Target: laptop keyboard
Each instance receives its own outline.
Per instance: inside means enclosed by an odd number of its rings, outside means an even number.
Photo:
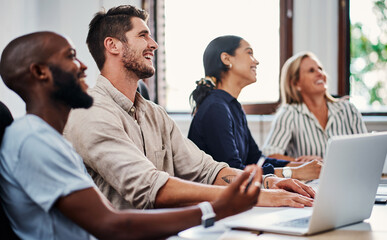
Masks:
[[[288,221],[284,222],[281,222],[277,224],[280,226],[291,227],[295,227],[304,228],[308,227],[309,221],[310,220],[310,216],[302,218],[301,218]]]

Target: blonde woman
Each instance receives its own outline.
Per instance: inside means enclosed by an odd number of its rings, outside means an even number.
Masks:
[[[324,70],[321,63],[313,53],[309,52],[301,52],[288,59],[284,65],[281,72],[281,95],[283,103],[277,114],[263,148],[263,153],[267,156],[302,162],[318,159],[322,160],[324,155],[328,139],[333,136],[363,133],[368,132],[361,115],[354,105],[347,101],[333,98],[327,91],[327,75]]]

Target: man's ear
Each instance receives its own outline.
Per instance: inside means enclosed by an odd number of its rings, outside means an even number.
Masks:
[[[48,66],[43,64],[40,64],[32,63],[29,68],[30,72],[34,78],[39,80],[40,81],[44,81],[48,80],[51,75],[51,72]]]
[[[222,52],[220,56],[221,60],[223,63],[224,64],[228,66],[231,64],[230,59],[230,55],[228,53],[224,52]]]
[[[107,52],[112,53],[110,54],[116,55],[120,53],[120,50],[122,46],[121,40],[120,42],[118,39],[111,37],[106,37],[104,40],[104,46]]]

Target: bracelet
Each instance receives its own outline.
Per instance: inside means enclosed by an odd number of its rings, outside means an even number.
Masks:
[[[268,177],[278,177],[274,174],[265,174],[267,175],[263,175],[262,178],[262,189],[269,189],[268,183],[266,186],[265,183],[265,179]]]

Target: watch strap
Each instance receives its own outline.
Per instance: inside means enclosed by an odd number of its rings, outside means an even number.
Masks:
[[[203,227],[207,228],[208,227],[213,226],[215,222],[215,219],[216,215],[210,203],[206,201],[206,202],[199,203],[198,206],[201,210],[202,214],[202,217],[201,218]]]

